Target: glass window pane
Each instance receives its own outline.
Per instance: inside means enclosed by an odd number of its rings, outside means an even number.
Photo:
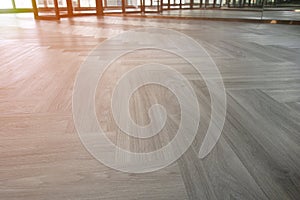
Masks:
[[[58,3],[60,7],[66,7],[67,5],[66,0],[59,0]]]
[[[54,7],[54,0],[46,0],[47,6],[50,7]]]
[[[32,5],[31,0],[15,0],[16,8],[32,8]]]
[[[1,0],[0,7],[0,9],[6,9],[13,8],[12,1],[10,0]]]
[[[95,2],[97,1],[93,0],[80,0],[80,3],[81,7],[95,7],[96,6]]]

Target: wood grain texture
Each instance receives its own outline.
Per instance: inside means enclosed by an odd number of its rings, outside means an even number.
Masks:
[[[300,26],[241,23],[156,19],[108,17],[101,18],[85,17],[68,20],[63,18],[60,22],[44,21],[34,21],[30,15],[1,15],[0,28],[0,199],[156,199],[273,199],[300,199],[300,103],[299,99],[300,83]],[[105,73],[104,79],[99,82],[96,95],[97,115],[99,122],[109,132],[108,137],[121,147],[132,151],[145,152],[160,148],[172,138],[180,120],[180,109],[174,95],[165,88],[151,85],[139,89],[133,96],[130,103],[131,114],[138,124],[146,124],[150,121],[146,112],[153,103],[159,103],[165,106],[169,115],[166,127],[156,136],[148,140],[131,138],[117,129],[109,108],[109,101],[113,86],[120,76],[134,66],[155,59],[176,69],[189,80],[196,92],[201,112],[200,128],[193,144],[179,160],[166,168],[155,172],[143,174],[128,174],[115,171],[105,166],[93,158],[82,145],[76,132],[72,116],[72,94],[73,86],[79,67],[91,50],[106,39],[128,30],[143,27],[156,27],[173,29],[184,33],[198,41],[207,50],[218,66],[223,78],[227,94],[227,113],[225,125],[220,139],[211,153],[204,159],[199,159],[197,154],[207,129],[210,118],[210,96],[204,81],[187,61],[165,52],[145,50],[127,55],[117,60]]]

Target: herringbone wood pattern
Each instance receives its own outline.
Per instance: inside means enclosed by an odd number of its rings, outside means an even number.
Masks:
[[[274,199],[283,200],[300,198],[300,77],[300,26],[222,22],[148,19],[108,17],[103,18],[87,17],[70,20],[64,19],[59,22],[49,21],[35,21],[27,15],[0,15],[0,22],[0,174],[0,199],[166,199]],[[202,79],[186,63],[159,52],[141,52],[118,62],[107,71],[108,83],[104,81],[99,83],[97,98],[99,120],[112,133],[109,137],[120,146],[133,150],[141,145],[151,149],[160,147],[168,137],[155,138],[149,142],[129,141],[124,134],[114,132],[115,124],[103,103],[109,99],[105,92],[110,91],[112,82],[130,62],[138,64],[147,59],[147,55],[160,56],[164,62],[178,68],[190,81],[197,92],[200,104],[202,119],[199,133],[193,146],[175,163],[160,171],[139,175],[122,173],[108,168],[97,161],[84,149],[76,133],[72,117],[72,90],[78,69],[90,51],[102,41],[126,30],[148,26],[175,29],[192,37],[205,47],[220,69],[227,92],[227,117],[221,138],[211,153],[203,160],[198,159],[197,152],[206,130],[210,114],[210,101],[208,92]],[[174,115],[178,114],[176,101],[172,103],[173,96],[160,88],[149,86],[133,97],[132,105],[133,115],[139,123],[145,123],[148,119],[145,112],[151,103],[160,102],[170,108]],[[176,117],[169,125],[176,128]],[[170,136],[170,129],[166,129],[165,133]]]

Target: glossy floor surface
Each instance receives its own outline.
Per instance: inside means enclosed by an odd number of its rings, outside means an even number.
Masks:
[[[34,21],[31,15],[0,15],[0,187],[0,199],[47,199],[51,200],[60,199],[173,199],[196,199],[264,199],[277,200],[299,199],[300,195],[300,42],[300,26],[188,20],[149,19],[133,18],[109,17],[100,18],[86,17],[57,21]],[[207,127],[210,114],[210,97],[202,78],[187,64],[172,55],[164,54],[160,52],[138,52],[116,62],[107,73],[106,79],[99,82],[96,99],[98,121],[111,133],[108,137],[123,148],[138,151],[141,144],[146,147],[141,151],[148,151],[163,145],[173,129],[178,125],[178,102],[165,89],[154,86],[145,87],[133,97],[131,107],[135,121],[144,124],[149,120],[145,112],[153,102],[161,102],[175,117],[159,138],[146,141],[134,141],[117,131],[108,109],[107,102],[113,83],[130,64],[143,62],[152,56],[179,70],[187,78],[195,89],[199,100],[202,119],[198,134],[194,143],[178,161],[167,167],[158,171],[144,174],[129,174],[110,169],[93,158],[82,145],[74,127],[72,112],[72,91],[77,72],[91,50],[103,41],[125,31],[143,27],[156,27],[173,29],[192,37],[204,47],[216,63],[222,75],[227,95],[227,115],[221,138],[210,154],[205,159],[199,159],[197,153]],[[120,40],[120,48],[125,45]]]

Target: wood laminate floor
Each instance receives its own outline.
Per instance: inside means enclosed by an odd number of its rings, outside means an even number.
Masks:
[[[300,198],[300,30],[300,26],[225,22],[109,17],[100,18],[92,17],[82,17],[69,20],[63,18],[60,22],[50,21],[33,21],[31,14],[0,15],[0,184],[0,200],[21,199],[123,199],[173,199],[202,199],[242,199],[296,200]],[[75,129],[72,114],[72,91],[78,69],[91,50],[101,42],[127,30],[143,27],[155,27],[172,29],[182,32],[198,41],[207,50],[218,66],[223,78],[227,95],[227,115],[221,138],[210,154],[203,161],[197,157],[199,146],[207,128],[210,114],[210,99],[208,91],[202,79],[186,62],[166,53],[151,51],[141,51],[118,60],[106,73],[106,79],[99,82],[96,99],[98,121],[110,132],[109,138],[123,148],[133,151],[147,151],[159,148],[172,136],[172,130],[178,126],[178,102],[166,89],[151,85],[143,88],[133,96],[130,107],[137,122],[145,125],[149,120],[145,112],[152,104],[158,102],[165,106],[173,118],[159,136],[148,141],[132,140],[122,133],[117,131],[107,104],[112,86],[124,70],[129,70],[132,63],[139,64],[153,56],[179,70],[190,82],[195,89],[200,104],[202,119],[199,132],[194,143],[178,161],[159,171],[142,174],[129,174],[110,169],[93,158],[85,149],[81,143]]]

